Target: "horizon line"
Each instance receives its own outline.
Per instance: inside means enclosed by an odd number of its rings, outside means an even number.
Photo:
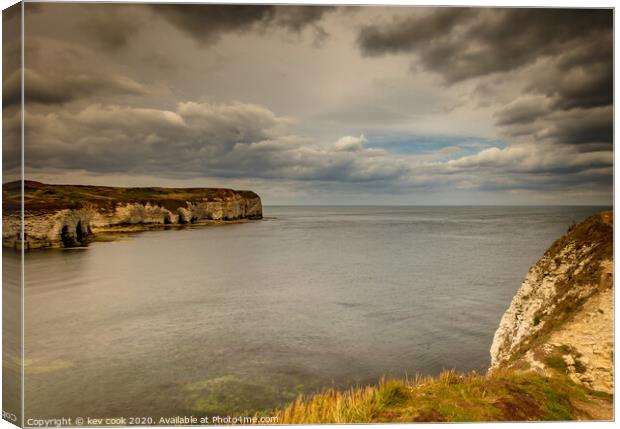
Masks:
[[[373,204],[263,204],[264,207],[609,207],[613,208],[614,204],[532,204],[419,204],[379,204],[381,205]]]

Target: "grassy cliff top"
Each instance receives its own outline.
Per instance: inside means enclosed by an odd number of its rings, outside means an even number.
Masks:
[[[25,211],[54,211],[64,209],[77,209],[89,204],[105,208],[112,208],[119,203],[140,203],[144,204],[148,202],[160,205],[170,210],[175,210],[179,207],[185,206],[185,202],[224,201],[238,195],[247,198],[258,198],[258,195],[251,191],[239,191],[222,188],[179,188],[137,187],[133,188],[78,185],[54,185],[26,180],[24,184]],[[3,184],[3,209],[5,213],[10,214],[19,210],[21,197],[20,198],[21,182],[17,181]]]
[[[565,376],[544,377],[535,373],[520,374],[508,371],[500,371],[490,375],[482,375],[474,373],[460,374],[453,371],[446,371],[436,377],[418,377],[414,380],[384,380],[379,385],[353,389],[342,392],[332,389],[310,397],[301,397],[284,409],[276,411],[280,424],[412,422],[531,421],[573,420],[577,419],[596,420],[612,419],[613,395],[593,391],[573,382]]]
[[[586,246],[590,246],[594,247],[596,251],[595,256],[597,260],[606,259],[611,259],[613,256],[613,211],[605,211],[589,217],[582,222],[571,226],[564,236],[554,242],[545,254],[551,258],[555,257],[557,253],[571,243],[578,247]]]

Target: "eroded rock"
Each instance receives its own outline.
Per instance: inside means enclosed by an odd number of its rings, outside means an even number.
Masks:
[[[578,225],[571,227],[565,236],[555,242],[532,268],[502,318],[490,350],[492,362],[490,372],[502,367],[538,372],[547,376],[556,370],[565,373],[573,380],[593,389],[609,392],[613,391],[613,219],[611,211],[590,217]]]

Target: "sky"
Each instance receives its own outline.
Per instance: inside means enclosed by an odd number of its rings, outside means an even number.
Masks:
[[[613,16],[611,10],[577,9],[276,6],[243,5],[53,4],[25,3],[25,178],[42,182],[123,186],[223,187],[255,190],[266,204],[412,205],[509,204],[613,204]],[[20,73],[5,60],[3,80],[5,118],[4,141],[19,138]],[[4,56],[19,52],[19,39],[3,37]],[[5,29],[20,15],[4,12]],[[12,168],[10,149],[5,143],[5,168]]]

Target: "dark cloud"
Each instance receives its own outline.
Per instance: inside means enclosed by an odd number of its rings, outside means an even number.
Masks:
[[[19,108],[21,100],[21,81],[19,72],[21,67],[21,2],[6,9],[2,13],[2,19],[3,23],[2,32],[3,41],[2,46],[2,74],[3,98],[2,121],[2,176],[4,182],[15,180],[21,177],[20,167],[21,163],[21,112]]]
[[[496,120],[496,124],[500,126],[511,126],[525,124],[530,124],[534,122],[539,118],[547,113],[549,107],[545,104],[545,100],[538,97],[525,96],[525,97],[520,98],[505,106],[495,113]]]
[[[94,4],[96,5],[88,5],[89,10],[85,19],[78,24],[79,29],[84,33],[90,36],[98,42],[101,47],[110,50],[115,50],[123,48],[130,42],[131,38],[137,34],[142,23],[138,19],[136,15],[131,12],[136,8],[132,5]]]
[[[421,9],[414,15],[404,18],[396,18],[390,23],[364,26],[358,34],[358,44],[365,55],[381,55],[389,53],[416,53],[422,65],[428,70],[440,73],[449,83],[497,72],[505,72],[535,62],[538,58],[549,55],[556,55],[566,49],[573,49],[602,33],[609,36],[613,27],[613,15],[611,10],[527,9],[436,8],[432,9]]]
[[[602,34],[592,40],[586,41],[580,46],[569,49],[552,62],[546,73],[539,75],[525,90],[530,92],[541,93],[553,99],[553,108],[565,109],[607,106],[613,104],[613,50],[612,33],[610,29],[606,34]]]
[[[273,20],[274,24],[292,31],[301,32],[306,26],[315,24],[321,20],[326,12],[334,11],[334,8],[329,6],[280,6],[276,6],[276,11]]]
[[[32,70],[25,70],[26,103],[61,104],[101,94],[109,96],[116,94],[123,95],[145,95],[147,92],[144,86],[131,79],[121,75],[113,75],[98,73],[84,74],[86,75],[74,74],[65,75],[59,74],[40,74]]]
[[[5,81],[9,75],[20,69],[21,65],[21,9],[20,4],[16,4],[2,11],[2,19],[3,23],[2,34],[2,51],[3,58],[2,65],[3,81]]]
[[[586,108],[576,108],[568,110],[558,109],[552,109],[549,105],[549,101],[543,97],[533,97],[525,96],[499,110],[496,115],[496,123],[504,135],[510,138],[531,141],[546,141],[563,144],[589,145],[593,147],[611,146],[613,142],[613,108],[609,106]]]
[[[270,27],[276,27],[283,28],[289,31],[300,32],[306,27],[312,25],[316,26],[326,12],[333,11],[334,7],[318,6],[285,6],[263,5],[191,5],[158,4],[149,6],[155,13],[161,16],[178,29],[205,46],[214,43],[224,34],[231,32],[241,32],[253,30],[263,31]],[[325,31],[319,27],[319,34]]]
[[[391,53],[412,52],[422,48],[425,44],[446,36],[447,30],[452,28],[461,21],[477,14],[476,10],[472,8],[439,8],[427,14],[411,16],[407,18],[393,18],[392,22],[384,24],[364,25],[358,35],[358,43],[364,54],[372,56]]]
[[[484,78],[495,77],[506,80],[518,79],[521,84],[521,96],[498,109],[495,115],[499,132],[513,142],[535,142],[542,147],[572,153],[579,153],[581,160],[599,157],[611,150],[613,135],[613,11],[598,9],[565,9],[515,8],[493,9],[459,8],[416,9],[409,17],[395,18],[391,22],[364,26],[358,34],[358,44],[364,54],[370,56],[404,53],[412,54],[420,68],[440,74],[448,85],[477,78],[479,88],[486,88]],[[489,163],[510,171],[512,161],[515,168],[536,164],[522,153],[523,147],[540,157],[541,151],[530,145],[511,150],[482,151],[479,156],[460,159],[459,165],[469,168],[488,167]],[[577,165],[557,153],[556,158],[565,162],[548,170],[546,166],[527,171],[538,174],[573,174]],[[491,91],[486,94],[486,103],[494,95],[501,100],[502,96]],[[522,157],[520,162],[513,157],[517,154]],[[545,152],[545,157],[551,158],[551,152]],[[498,164],[502,159],[510,162]],[[579,146],[569,150],[570,145]]]
[[[33,22],[26,46],[27,166],[31,170],[68,172],[83,175],[164,177],[174,179],[224,178],[303,184],[316,190],[346,188],[352,191],[410,192],[414,189],[446,191],[473,190],[608,190],[612,175],[612,69],[611,12],[582,10],[439,8],[383,8],[376,14],[368,7],[349,24],[323,18],[334,8],[242,5],[95,5],[81,6],[48,4]],[[395,129],[412,133],[425,125],[462,134],[465,118],[474,117],[469,128],[488,136],[487,111],[471,112],[476,101],[468,97],[473,88],[485,88],[475,96],[484,98],[485,109],[496,108],[495,123],[504,141],[496,147],[442,153],[440,145],[421,153],[394,153],[359,134],[363,132],[391,133]],[[400,59],[364,68],[372,60],[346,53],[351,47],[348,30],[354,31],[360,19],[369,23],[386,14],[406,11],[410,16],[364,26],[357,39],[365,55],[410,54],[417,70],[426,70],[441,76],[448,85],[436,86],[436,77],[423,75],[396,82],[403,66]],[[313,32],[318,43],[328,36],[325,27],[343,25],[331,33],[338,38],[315,58],[306,50],[287,61],[268,51],[270,46],[282,46],[283,35]],[[235,53],[203,51],[226,35],[247,33],[265,38],[230,41]],[[20,100],[19,73],[4,73],[4,103],[15,104]],[[290,120],[273,112],[294,112],[297,101],[314,107],[296,112],[301,117],[297,127],[315,138],[307,138],[294,134]],[[6,115],[5,137],[19,136],[19,116]],[[261,51],[240,61],[238,52],[259,46]],[[282,86],[284,77],[289,75],[299,85]],[[458,108],[445,116],[440,109],[460,103]],[[250,100],[263,106],[231,102],[236,99]],[[251,90],[265,85],[264,93]],[[277,65],[277,73],[264,65]]]
[[[7,20],[7,15],[3,14],[3,47],[2,78],[2,104],[4,108],[21,104],[21,45],[20,38],[21,28],[19,16],[13,14],[13,18]]]
[[[336,8],[324,6],[231,5],[187,4],[153,4],[149,5],[131,4],[55,4],[39,4],[33,11],[63,13],[65,22],[74,27],[78,33],[102,48],[111,52],[126,48],[140,31],[151,23],[153,18],[149,11],[162,18],[170,24],[202,45],[214,44],[223,35],[227,33],[254,31],[261,32],[273,28],[282,28],[290,32],[299,33],[309,26],[313,28],[318,42],[327,38],[327,33],[319,24],[324,15]]]
[[[134,95],[147,95],[148,91],[145,86],[128,77],[113,71],[92,51],[69,44],[48,39],[29,38],[25,47],[26,66],[24,70],[25,86],[25,99],[27,104],[33,103],[51,105],[61,104],[86,99],[93,96],[108,97]],[[19,104],[21,100],[21,70],[17,69],[9,73],[4,72],[3,87],[3,106],[7,107],[13,105]]]
[[[610,106],[588,109],[576,109],[566,112],[560,112],[549,118],[548,123],[549,126],[546,131],[542,133],[544,137],[549,137],[553,141],[568,144],[606,144],[611,147],[613,140],[613,110]]]

